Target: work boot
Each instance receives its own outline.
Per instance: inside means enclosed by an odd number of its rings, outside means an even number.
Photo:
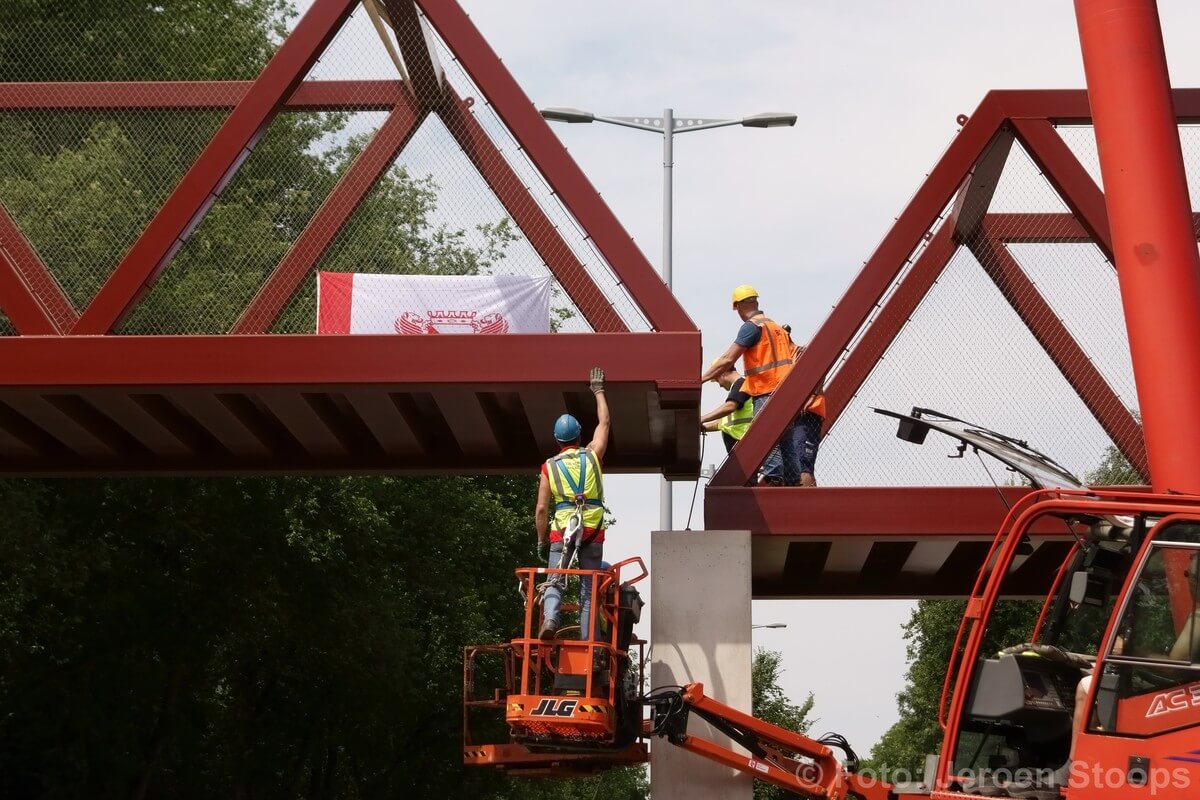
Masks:
[[[554,639],[560,624],[554,620],[548,619],[544,621],[539,634],[539,639]]]

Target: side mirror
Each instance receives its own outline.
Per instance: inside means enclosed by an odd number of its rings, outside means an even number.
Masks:
[[[914,444],[921,445],[924,443],[926,436],[930,429],[928,425],[913,419],[905,418],[900,418],[898,422],[897,437],[903,440]],[[914,407],[911,413],[911,417],[920,417],[920,410]]]
[[[1078,605],[1090,605],[1098,607],[1103,607],[1107,595],[1106,582],[1102,577],[1092,575],[1086,571],[1077,571],[1072,574],[1069,592],[1069,598],[1072,603]]]

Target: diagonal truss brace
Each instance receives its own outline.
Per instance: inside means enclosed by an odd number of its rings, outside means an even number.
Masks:
[[[1033,241],[1059,238],[1063,233],[1096,243],[1111,262],[1112,252],[1103,194],[1052,126],[1050,104],[1068,109],[1069,121],[1082,121],[1088,116],[1079,107],[1082,93],[993,92],[988,94],[843,297],[762,414],[711,481],[712,486],[743,486],[766,456],[787,419],[853,342],[853,348],[827,386],[828,431],[929,291],[960,244],[970,248],[1011,305],[1126,458],[1145,477],[1147,465],[1140,426],[1006,249],[1005,242],[1031,236]],[[997,215],[985,213],[1014,136],[1022,144],[1073,214]],[[883,293],[905,265],[905,256],[916,248],[922,235],[929,243],[883,304]],[[1176,93],[1184,120],[1200,113],[1200,97],[1193,91]],[[959,181],[951,217],[930,233],[951,195],[946,186]],[[1040,224],[1041,230],[1022,230],[1029,220]]]

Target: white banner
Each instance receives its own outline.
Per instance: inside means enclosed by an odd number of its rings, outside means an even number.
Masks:
[[[546,333],[550,331],[549,303],[551,279],[514,276],[447,276],[362,274],[321,272],[318,276],[318,313],[317,334],[379,334]]]

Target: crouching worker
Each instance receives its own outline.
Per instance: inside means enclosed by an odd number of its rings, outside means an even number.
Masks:
[[[554,426],[554,438],[561,448],[558,454],[544,462],[541,468],[535,518],[540,558],[546,559],[549,568],[569,568],[571,553],[565,550],[565,544],[572,544],[578,553],[578,569],[597,570],[602,568],[605,512],[601,464],[606,450],[610,429],[610,416],[605,396],[603,371],[598,367],[591,370],[589,386],[595,397],[598,423],[592,438],[587,447],[581,447],[581,427],[577,419],[567,413],[559,417]],[[543,597],[543,621],[538,636],[544,639],[555,638],[560,623],[561,587],[566,583],[564,575],[547,585]],[[598,620],[591,620],[591,577],[582,577],[580,592],[580,626],[582,639],[590,639],[599,627]]]
[[[721,431],[727,454],[745,434],[749,427],[754,415],[752,397],[743,391],[744,378],[731,366],[716,379],[721,388],[728,392],[726,400],[716,408],[700,417],[703,430],[707,432]]]

